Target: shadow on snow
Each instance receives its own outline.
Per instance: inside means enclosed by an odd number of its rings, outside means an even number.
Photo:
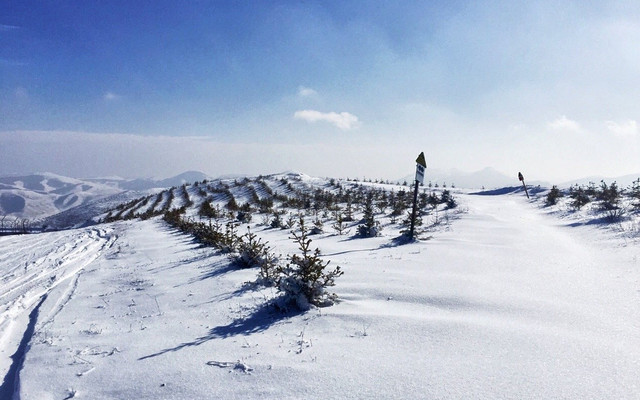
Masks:
[[[140,361],[156,357],[171,352],[175,352],[190,347],[198,346],[214,339],[233,337],[239,335],[248,335],[265,331],[278,322],[301,314],[303,311],[298,311],[282,312],[276,309],[273,302],[256,307],[252,313],[247,316],[237,319],[226,325],[223,325],[210,329],[207,335],[199,337],[192,341],[183,343],[177,346],[165,349],[155,353],[145,356],[139,358]]]

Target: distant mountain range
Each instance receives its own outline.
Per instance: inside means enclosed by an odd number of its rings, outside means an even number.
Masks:
[[[520,184],[516,175],[510,177],[492,168],[488,167],[479,171],[473,172],[465,172],[455,169],[445,170],[431,169],[427,169],[425,176],[425,186],[430,182],[434,184],[451,186],[452,184],[459,188],[479,189],[482,188],[491,189],[517,185]],[[550,186],[549,182],[537,181],[530,181],[526,180],[527,185],[533,185]],[[414,176],[411,175],[401,179],[410,182],[414,180]]]
[[[197,171],[188,171],[173,177],[159,180],[150,178],[126,179],[116,177],[98,178],[89,178],[84,180],[118,188],[122,190],[144,191],[156,188],[166,188],[175,186],[179,186],[186,183],[191,183],[212,178],[205,174]]]
[[[437,183],[441,186],[445,183],[449,186],[452,184],[459,188],[468,188],[472,189],[479,188],[493,189],[513,186],[517,186],[520,184],[517,177],[517,170],[513,177],[508,176],[492,168],[488,167],[478,171],[469,173],[460,171],[456,169],[447,170],[427,169],[425,176],[425,186],[428,182]],[[599,184],[602,179],[609,184],[616,181],[619,187],[624,188],[628,187],[634,181],[640,177],[640,173],[616,177],[593,176],[562,182],[553,182],[528,180],[525,174],[525,181],[528,186],[540,186],[549,188],[554,184],[561,188],[567,188],[575,184],[586,185],[590,182]],[[402,179],[410,182],[414,180],[414,176],[410,175]]]
[[[28,219],[45,217],[84,204],[89,201],[119,193],[121,189],[97,183],[57,175],[49,173],[42,173],[23,176],[0,177],[0,214],[18,218],[24,218]]]
[[[36,219],[41,219],[82,206],[89,204],[100,209],[100,199],[115,198],[122,200],[139,197],[154,189],[162,189],[211,178],[201,172],[189,171],[171,178],[157,180],[153,179],[125,179],[116,177],[104,178],[78,179],[66,177],[50,173],[37,173],[29,175],[0,177],[0,216],[8,216],[13,218]]]
[[[588,185],[591,181],[597,185],[599,185],[602,180],[608,184],[610,184],[615,181],[619,188],[624,188],[628,187],[636,180],[640,178],[640,173],[636,174],[633,174],[616,177],[592,176],[574,180],[564,182],[557,185],[562,188],[571,186],[575,184],[582,185]]]

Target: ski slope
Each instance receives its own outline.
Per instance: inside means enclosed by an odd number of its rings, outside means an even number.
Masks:
[[[299,313],[282,314],[263,305],[277,294],[273,290],[253,285],[257,271],[232,269],[227,258],[170,229],[160,220],[121,222],[72,231],[0,238],[1,308],[2,395],[15,388],[18,399],[223,398],[227,399],[266,398],[276,399],[317,398],[354,399],[384,398],[467,399],[640,399],[640,268],[638,243],[620,238],[596,226],[573,226],[548,214],[518,194],[483,196],[460,193],[456,195],[465,212],[458,219],[440,224],[418,243],[395,246],[391,229],[384,229],[382,238],[360,239],[327,234],[311,237],[324,256],[345,271],[334,287],[341,300],[336,306]],[[286,231],[252,225],[251,229],[283,255],[297,250]]]

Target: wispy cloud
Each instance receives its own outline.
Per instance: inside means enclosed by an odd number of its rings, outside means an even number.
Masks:
[[[20,28],[17,26],[3,24],[0,24],[0,32],[5,32],[17,29]]]
[[[317,96],[318,94],[316,90],[303,86],[299,86],[298,89],[298,96],[301,97],[310,97]]]
[[[109,91],[105,93],[103,97],[105,101],[114,101],[122,97],[110,91]]]
[[[28,91],[23,87],[19,87],[15,89],[14,93],[16,98],[22,100],[28,99],[29,97]]]
[[[18,61],[9,59],[0,58],[0,66],[23,66],[27,65],[27,63],[22,61]]]
[[[360,124],[358,117],[347,112],[338,113],[334,112],[325,113],[314,110],[302,110],[294,113],[294,118],[304,120],[310,123],[313,123],[321,121],[330,123],[342,130],[350,130],[359,126]]]
[[[579,123],[575,121],[570,119],[563,115],[563,116],[549,123],[549,127],[554,130],[563,131],[581,132],[581,127]]]
[[[607,121],[606,124],[608,130],[612,133],[617,136],[624,137],[633,137],[638,136],[639,132],[638,123],[634,120],[628,120],[620,123],[613,121]]]

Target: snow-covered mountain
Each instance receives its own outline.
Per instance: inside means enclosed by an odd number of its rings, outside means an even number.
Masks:
[[[182,184],[211,179],[212,178],[202,172],[194,171],[188,171],[175,176],[164,179],[145,178],[127,179],[117,177],[97,178],[90,178],[84,179],[90,182],[95,182],[124,190],[139,191],[144,191],[157,188],[165,188],[182,185]]]
[[[66,177],[50,173],[39,173],[22,176],[12,176],[0,177],[0,213],[11,217],[31,219],[42,218],[85,204],[90,201],[113,195],[123,191],[121,189],[100,183]]]
[[[33,220],[42,220],[51,227],[64,228],[80,224],[110,207],[158,190],[209,179],[208,175],[194,171],[189,171],[173,177],[164,179],[125,179],[117,177],[76,179],[49,173],[37,173],[29,175],[0,177],[0,215],[5,215],[11,218],[23,218]]]

